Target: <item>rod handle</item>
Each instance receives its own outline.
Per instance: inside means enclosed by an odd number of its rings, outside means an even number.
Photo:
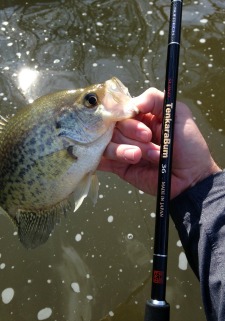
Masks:
[[[148,300],[146,303],[145,312],[145,317],[144,321],[169,321],[170,319],[170,305],[165,301]]]

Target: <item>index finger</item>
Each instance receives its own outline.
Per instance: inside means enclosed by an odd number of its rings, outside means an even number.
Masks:
[[[132,98],[132,99],[134,103],[138,108],[140,112],[145,114],[150,113],[160,118],[162,118],[163,107],[164,97],[164,92],[160,91],[155,88],[151,87],[139,96]]]

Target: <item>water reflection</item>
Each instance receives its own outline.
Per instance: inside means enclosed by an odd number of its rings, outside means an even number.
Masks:
[[[150,295],[149,275],[151,264],[153,242],[155,199],[137,191],[114,176],[100,173],[100,197],[95,209],[88,200],[76,215],[70,214],[55,231],[47,244],[33,251],[26,251],[19,243],[13,226],[6,217],[1,217],[0,291],[2,298],[0,303],[1,317],[2,321],[33,320],[104,320],[143,320],[145,299]],[[162,0],[152,2],[146,1],[90,1],[31,1],[12,0],[0,2],[0,99],[1,103],[0,112],[3,116],[11,115],[28,101],[44,94],[66,88],[81,87],[116,76],[126,84],[133,95],[137,95],[151,85],[163,89],[164,85],[168,22],[169,4]],[[187,102],[192,109],[195,117],[209,143],[216,159],[224,168],[224,91],[220,89],[224,81],[224,62],[225,44],[224,39],[225,25],[224,14],[225,6],[223,1],[186,1],[184,6],[179,86],[179,99]],[[172,314],[171,319],[175,321],[205,320],[197,282],[190,269],[179,269],[179,259],[182,252],[176,231],[171,223],[167,296],[171,306]],[[37,77],[35,82],[31,81],[30,76],[26,75],[26,83],[21,84],[21,73],[23,69],[32,71]]]

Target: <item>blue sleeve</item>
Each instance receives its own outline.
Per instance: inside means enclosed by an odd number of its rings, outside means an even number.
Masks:
[[[170,212],[173,220],[177,229],[189,263],[196,275],[200,281],[202,297],[206,315],[208,321],[225,321],[225,170],[209,177],[183,193],[171,201]]]

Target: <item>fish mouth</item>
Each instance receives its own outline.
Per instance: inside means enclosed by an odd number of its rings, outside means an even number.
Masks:
[[[113,79],[112,77],[110,81],[109,79],[110,84],[109,89],[111,92],[111,93],[116,92],[114,93],[119,92],[124,93],[125,95],[131,98],[131,96],[127,87],[125,87],[125,86],[117,77],[113,77]]]
[[[119,121],[125,119],[133,117],[139,113],[137,106],[133,103],[132,98],[129,92],[127,86],[126,88],[122,82],[118,79],[118,78],[114,77],[105,82],[106,93],[104,98],[103,99],[103,105],[105,106],[105,110],[108,112],[104,114],[110,115],[110,118],[116,120],[114,121]]]
[[[134,116],[139,113],[139,109],[132,103],[131,104],[131,99],[132,97],[129,92],[128,88],[116,77],[112,77],[110,80],[106,81],[106,87],[109,94],[110,92],[110,94],[117,103],[127,103],[124,105],[130,105],[129,109],[132,111],[132,116]]]

